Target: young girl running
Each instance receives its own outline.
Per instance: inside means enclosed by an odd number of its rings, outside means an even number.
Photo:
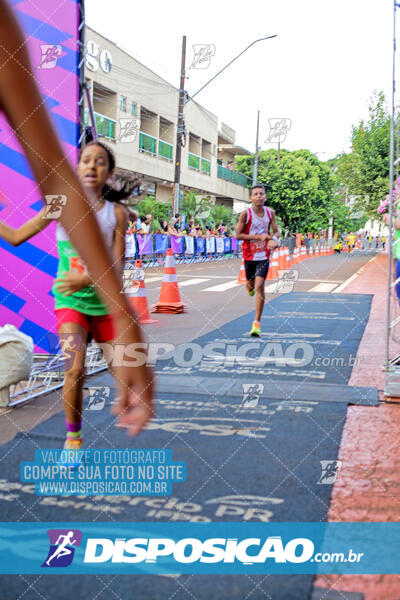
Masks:
[[[35,81],[29,59],[23,34],[11,9],[5,0],[0,0],[0,107],[18,137],[43,197],[47,195],[67,195],[67,202],[61,212],[60,220],[71,242],[85,262],[99,295],[108,307],[115,326],[117,343],[126,345],[143,342],[140,328],[125,295],[121,293],[121,285],[116,272],[112,265],[98,222],[90,207],[87,188],[85,192],[77,176],[67,159],[56,134]],[[152,373],[146,365],[129,365],[126,360],[124,366],[117,367],[114,372],[118,385],[118,401],[115,410],[119,423],[126,426],[129,434],[136,435],[153,414]]]
[[[68,449],[80,449],[82,444],[82,390],[85,377],[84,364],[89,333],[96,342],[113,344],[115,339],[114,327],[109,310],[100,299],[92,284],[85,265],[72,245],[62,225],[57,223],[56,235],[59,258],[57,278],[53,287],[57,328],[62,346],[64,340],[72,338],[78,345],[73,363],[66,371],[63,392],[63,398],[66,421],[67,435],[64,447]],[[112,174],[115,164],[114,155],[108,147],[100,142],[91,142],[85,146],[81,152],[77,169],[78,175],[85,188],[91,189],[94,193],[90,198],[108,249],[112,255],[113,263],[122,275],[125,250],[126,213],[124,208],[114,202],[130,194],[125,189],[118,191],[106,185],[106,181]],[[14,229],[0,222],[0,236],[12,245],[19,245],[47,227],[52,221],[46,217],[46,206],[33,218],[19,228]]]

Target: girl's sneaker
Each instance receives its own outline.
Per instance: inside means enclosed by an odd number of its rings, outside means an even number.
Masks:
[[[83,438],[69,438],[67,437],[64,444],[64,449],[69,450],[78,450],[82,449],[83,442]]]
[[[80,456],[83,444],[83,438],[66,438],[63,449],[61,452],[58,464],[64,466],[68,468],[77,468],[81,463]]]

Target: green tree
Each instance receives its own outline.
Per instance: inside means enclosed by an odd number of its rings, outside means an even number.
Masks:
[[[152,216],[151,232],[155,232],[161,229],[161,224],[163,220],[168,220],[170,212],[170,205],[157,201],[154,196],[148,196],[138,203],[135,207],[140,217],[143,217],[148,214],[151,214]]]
[[[181,208],[180,210],[189,218],[194,217],[196,221],[200,219],[205,219],[209,216],[211,209],[213,205],[208,198],[200,198],[198,194],[193,190],[188,191],[190,192],[185,192],[180,204]]]
[[[293,151],[281,150],[281,157],[279,162],[277,158],[277,151],[272,149],[260,152],[259,161],[258,182],[264,185],[267,195],[268,203],[275,211],[286,229],[293,231],[315,231],[319,229],[328,227],[330,211],[329,205],[333,197],[335,184],[332,172],[328,164],[320,162],[317,156],[304,149]],[[250,177],[252,172],[254,156],[237,157],[237,166],[238,170]]]
[[[233,211],[228,207],[221,205],[215,205],[211,208],[210,215],[210,220],[215,227],[222,223],[229,226],[233,223]]]
[[[383,92],[375,92],[370,101],[368,119],[360,121],[358,125],[353,127],[351,136],[352,148],[350,153],[340,155],[333,161],[341,184],[343,194],[347,197],[356,197],[356,202],[353,210],[364,210],[368,217],[377,218],[376,210],[382,198],[388,193],[389,185],[389,156],[391,116],[387,108]]]

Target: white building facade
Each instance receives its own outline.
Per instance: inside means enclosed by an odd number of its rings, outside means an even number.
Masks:
[[[116,156],[117,174],[138,177],[142,182],[137,200],[151,194],[162,202],[171,203],[174,169],[178,104],[178,90],[129,54],[87,26],[86,31],[86,55],[85,74],[98,137],[111,145]],[[220,121],[216,116],[194,101],[190,101],[184,109],[185,127],[185,145],[182,149],[181,168],[181,190],[193,190],[201,197],[206,197],[214,203],[232,207],[236,212],[249,203],[248,178],[234,170],[235,155],[250,155],[249,151],[236,145],[235,131]],[[85,124],[91,125],[89,105],[85,99]]]

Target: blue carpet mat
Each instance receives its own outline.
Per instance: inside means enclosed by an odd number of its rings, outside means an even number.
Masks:
[[[265,306],[261,322],[262,338],[251,338],[249,334],[254,313],[250,313],[227,323],[220,328],[198,338],[188,345],[184,355],[182,348],[178,348],[158,361],[156,370],[158,374],[175,375],[201,375],[209,377],[221,376],[239,378],[261,376],[270,381],[277,379],[297,382],[347,384],[355,361],[359,344],[369,317],[372,295],[350,294],[291,293],[279,295]],[[193,344],[199,345],[200,349],[194,348]]]

